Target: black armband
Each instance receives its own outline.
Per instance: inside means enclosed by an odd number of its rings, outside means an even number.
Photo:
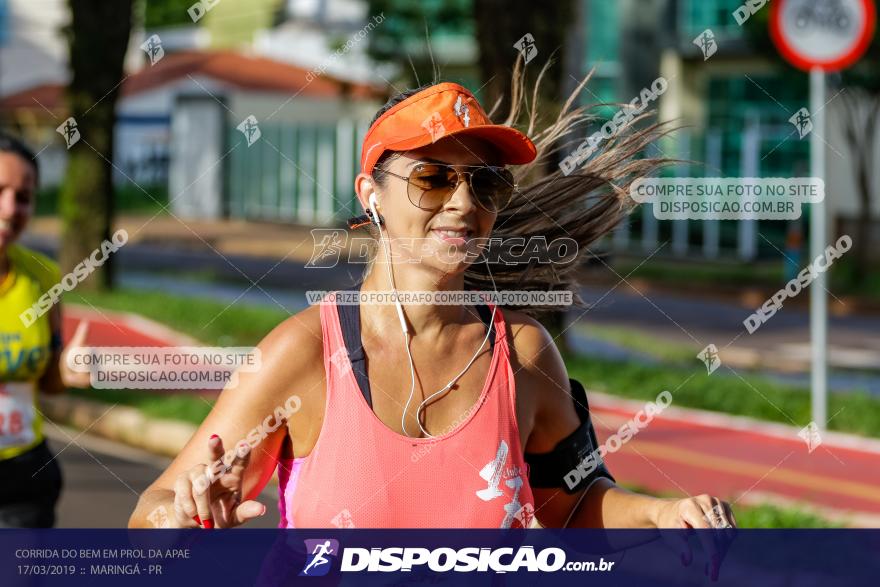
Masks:
[[[571,393],[581,424],[575,431],[556,445],[553,450],[547,453],[524,453],[525,460],[529,466],[529,482],[532,487],[543,488],[561,488],[568,493],[572,494],[590,486],[596,480],[603,477],[614,481],[599,452],[599,445],[589,412],[589,408],[584,388],[578,381],[570,379]]]

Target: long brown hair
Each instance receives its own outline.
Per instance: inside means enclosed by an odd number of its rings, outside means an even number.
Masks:
[[[577,293],[576,271],[595,252],[591,249],[599,239],[608,234],[631,212],[635,204],[628,194],[630,186],[636,179],[650,175],[674,160],[663,157],[645,157],[646,148],[673,129],[665,123],[650,122],[653,112],[644,112],[622,125],[613,137],[599,143],[593,156],[566,176],[559,168],[548,173],[548,167],[572,145],[579,142],[587,124],[597,119],[590,112],[600,104],[574,107],[593,72],[583,78],[564,103],[555,120],[541,127],[538,115],[542,111],[538,96],[541,80],[550,66],[549,62],[543,67],[530,94],[526,90],[523,63],[519,57],[514,68],[510,96],[510,110],[502,124],[518,128],[531,138],[538,150],[538,156],[533,162],[513,169],[518,185],[510,204],[499,212],[490,239],[543,237],[547,243],[564,236],[577,242],[577,253],[566,257],[564,263],[538,263],[527,261],[476,261],[465,270],[465,284],[468,289],[491,290],[494,282],[498,289],[511,289],[527,291],[572,291],[575,304],[583,304]],[[510,308],[534,315],[565,307],[516,305]],[[377,117],[393,105],[427,86],[396,95],[377,113]],[[377,162],[377,169],[390,159],[387,154]],[[498,104],[488,114],[493,117]]]

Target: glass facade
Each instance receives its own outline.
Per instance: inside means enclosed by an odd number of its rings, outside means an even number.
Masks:
[[[7,42],[8,28],[8,0],[0,0],[0,47],[5,46]]]
[[[709,81],[705,98],[708,102],[707,128],[719,133],[721,140],[721,169],[726,176],[740,175],[742,168],[743,141],[747,139],[746,127],[750,125],[757,129],[760,157],[756,171],[762,176],[789,176],[809,163],[809,143],[807,139],[801,140],[795,127],[788,119],[806,105],[803,100],[809,95],[806,76],[797,74],[783,75],[739,75],[712,77]]]
[[[585,4],[584,9],[587,23],[586,54],[585,64],[587,70],[597,68],[593,78],[583,91],[582,98],[586,104],[605,103],[613,103],[619,101],[617,83],[620,66],[619,61],[619,41],[620,35],[619,8],[617,3],[604,0],[583,0]],[[596,114],[603,117],[610,117],[617,109],[612,106],[596,109]]]
[[[708,28],[712,29],[716,36],[733,37],[738,37],[742,35],[742,30],[733,16],[733,12],[745,2],[745,0],[680,0],[679,9],[679,25],[682,33],[689,38],[693,37]]]

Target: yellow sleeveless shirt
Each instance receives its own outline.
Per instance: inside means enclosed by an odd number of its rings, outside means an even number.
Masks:
[[[11,458],[27,451],[43,441],[42,420],[37,409],[37,383],[47,368],[51,353],[51,332],[48,311],[26,327],[20,316],[61,278],[58,266],[46,256],[17,245],[10,245],[7,250],[10,270],[0,284],[0,460]]]

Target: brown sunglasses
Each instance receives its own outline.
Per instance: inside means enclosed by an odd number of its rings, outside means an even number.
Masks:
[[[472,194],[479,206],[489,212],[494,213],[504,209],[509,203],[516,186],[512,172],[505,167],[484,165],[474,166],[456,166],[439,163],[419,163],[413,167],[408,176],[404,176],[382,169],[374,169],[374,173],[384,173],[408,181],[407,195],[413,206],[426,210],[437,210],[448,201],[465,178]]]

